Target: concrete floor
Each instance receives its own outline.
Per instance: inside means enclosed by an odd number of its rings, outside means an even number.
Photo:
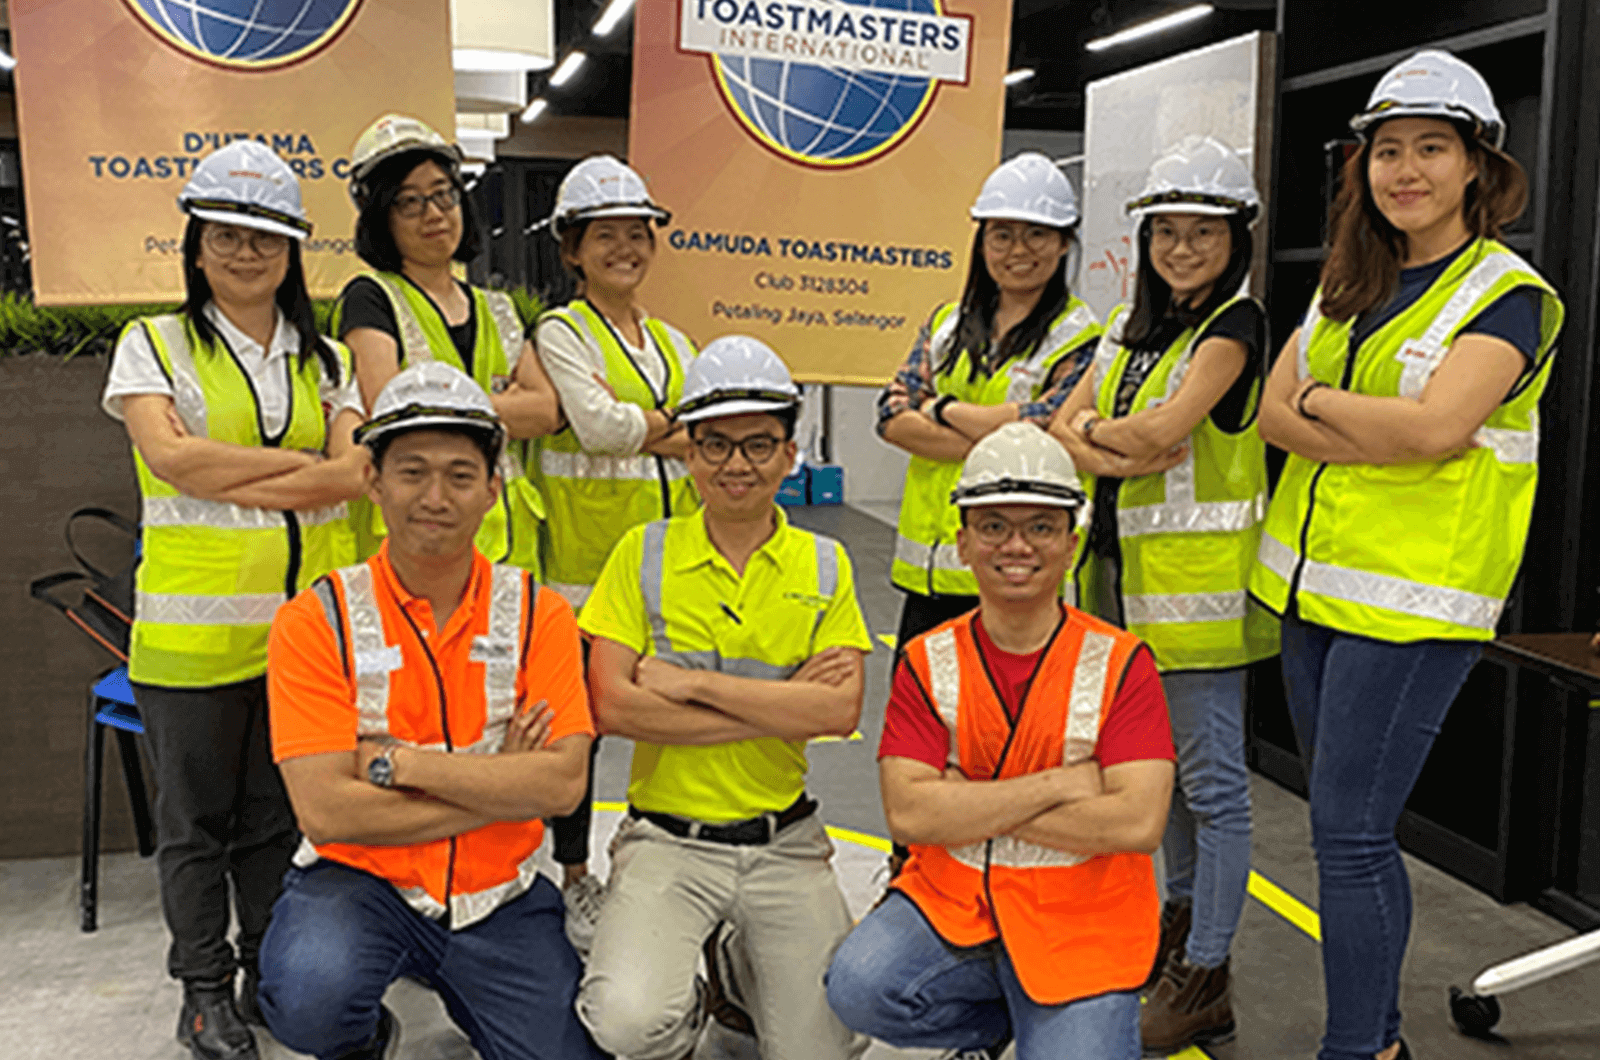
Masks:
[[[0,1060],[182,1060],[187,1054],[172,1040],[180,989],[162,974],[166,944],[152,863],[130,853],[102,858],[100,931],[86,936],[77,931],[77,860],[72,858],[0,862]],[[1504,906],[1431,867],[1407,858],[1416,895],[1415,922],[1402,995],[1406,1037],[1417,1060],[1594,1060],[1600,1056],[1600,1009],[1589,1008],[1600,995],[1600,963],[1508,996],[1499,1028],[1510,1044],[1495,1045],[1464,1038],[1451,1026],[1445,996],[1450,984],[1465,985],[1486,966],[1571,935],[1567,927],[1524,905]],[[1211,1060],[1311,1060],[1320,1037],[1323,1008],[1317,941],[1254,898],[1248,904],[1233,952],[1238,1040],[1210,1051]],[[872,758],[887,691],[889,651],[872,657],[860,740],[814,744],[811,789],[820,796],[827,823],[870,836],[885,835]],[[1317,891],[1304,803],[1267,781],[1255,778],[1255,868],[1260,875],[1314,909]],[[875,634],[895,629],[900,598],[884,581],[893,535],[885,523],[849,508],[798,510],[796,520],[843,539],[851,549],[868,624]],[[431,993],[404,981],[392,990],[389,1002],[403,1020],[403,1060],[466,1060],[474,1055]],[[841,883],[858,916],[881,890],[880,853],[845,836],[836,836]],[[597,781],[597,798],[620,801],[624,794],[629,746],[613,738],[602,745]],[[598,869],[614,815],[602,813],[595,829]],[[262,1035],[264,1060],[294,1056]],[[869,1053],[870,1060],[912,1056],[879,1046]],[[1206,1060],[1194,1049],[1181,1060]]]

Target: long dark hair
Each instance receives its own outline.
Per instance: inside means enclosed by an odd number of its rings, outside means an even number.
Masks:
[[[380,271],[403,272],[403,260],[390,228],[390,209],[406,177],[418,166],[427,161],[435,161],[459,193],[462,224],[461,238],[452,256],[453,260],[465,263],[473,261],[481,252],[481,236],[473,202],[460,176],[459,169],[449,158],[433,151],[419,149],[400,153],[379,163],[363,183],[369,197],[359,211],[355,232],[356,252],[368,265]]]
[[[1331,246],[1319,279],[1323,294],[1320,309],[1322,316],[1341,322],[1385,304],[1394,294],[1407,248],[1407,237],[1384,216],[1372,196],[1368,175],[1369,156],[1378,126],[1370,128],[1360,149],[1347,160],[1341,173],[1341,185],[1333,210]],[[1477,138],[1471,127],[1451,121],[1479,174],[1466,188],[1462,206],[1464,224],[1475,238],[1499,239],[1503,227],[1519,217],[1527,203],[1528,177],[1516,160]]]
[[[331,346],[317,330],[311,300],[305,282],[299,239],[289,238],[288,268],[284,279],[277,288],[274,301],[299,336],[299,357],[302,368],[312,355],[319,360],[325,377],[336,386],[341,382],[340,360]],[[203,344],[210,345],[216,341],[216,331],[202,310],[213,297],[211,286],[198,262],[203,231],[207,222],[191,216],[185,231],[183,245],[183,266],[186,290],[186,298],[180,309]]]
[[[1245,213],[1235,212],[1226,215],[1231,239],[1231,250],[1228,263],[1201,305],[1173,304],[1171,288],[1155,269],[1151,259],[1150,246],[1154,215],[1146,215],[1140,222],[1138,233],[1138,263],[1133,301],[1123,328],[1122,344],[1131,349],[1146,349],[1156,338],[1161,323],[1169,314],[1175,317],[1187,328],[1200,324],[1239,290],[1250,270],[1253,253],[1253,239]]]
[[[1067,280],[1068,267],[1076,245],[1076,225],[1055,229],[1069,247],[1042,290],[1038,300],[1028,315],[1005,334],[991,352],[991,337],[1000,294],[998,285],[989,272],[982,252],[987,221],[982,221],[974,234],[965,287],[962,295],[953,342],[936,368],[939,374],[953,367],[963,350],[968,353],[974,375],[979,378],[986,376],[1014,356],[1031,354],[1042,343],[1051,325],[1065,308],[1070,296]]]

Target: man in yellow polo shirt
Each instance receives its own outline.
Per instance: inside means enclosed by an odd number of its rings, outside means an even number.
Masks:
[[[743,994],[763,1056],[779,1060],[834,1060],[859,1054],[866,1042],[853,1036],[827,1007],[822,973],[852,923],[830,863],[831,844],[804,784],[807,738],[853,732],[862,705],[864,653],[872,647],[854,592],[849,557],[836,541],[790,526],[773,498],[794,462],[799,392],[778,356],[757,340],[732,335],[712,342],[688,370],[678,415],[693,440],[687,462],[705,505],[698,513],[636,527],[614,549],[583,611],[579,626],[593,636],[589,684],[600,729],[636,740],[629,790],[629,812],[612,841],[612,874],[576,1010],[601,1047],[629,1060],[679,1060],[693,1049],[703,1026],[705,986],[695,974],[703,943],[725,922],[738,933]]]

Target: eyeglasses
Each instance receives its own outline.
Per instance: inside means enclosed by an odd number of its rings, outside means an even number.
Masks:
[[[1014,523],[996,514],[986,514],[978,517],[969,524],[979,540],[986,546],[997,547],[1008,543],[1016,533],[1020,533],[1027,544],[1036,548],[1042,548],[1058,542],[1070,528],[1070,521],[1037,516],[1020,523]]]
[[[753,465],[762,465],[772,458],[782,443],[782,439],[769,434],[760,434],[747,436],[737,441],[720,434],[711,434],[695,439],[694,443],[702,458],[712,465],[721,466],[729,460],[736,449],[741,452],[746,460]]]
[[[208,226],[203,233],[203,243],[211,253],[221,258],[233,258],[248,244],[254,254],[263,258],[274,258],[286,252],[290,238],[281,234],[256,230],[245,231],[235,227]]]
[[[1176,248],[1179,243],[1186,243],[1195,254],[1207,254],[1219,248],[1228,229],[1224,223],[1202,223],[1181,234],[1171,225],[1161,224],[1152,229],[1150,242],[1152,249],[1159,251],[1169,251]]]
[[[1015,227],[992,225],[986,225],[984,232],[984,243],[986,248],[997,253],[1007,253],[1019,242],[1028,250],[1035,253],[1042,253],[1050,249],[1053,241],[1060,238],[1060,233],[1056,230],[1045,226],[1029,225],[1019,230]]]
[[[429,204],[434,206],[442,213],[447,213],[459,206],[461,199],[461,190],[453,185],[426,195],[415,193],[403,193],[396,196],[392,203],[392,207],[399,216],[406,218],[415,218],[421,216]]]

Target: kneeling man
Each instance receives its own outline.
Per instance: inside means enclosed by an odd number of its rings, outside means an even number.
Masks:
[[[1014,1034],[1017,1060],[1136,1060],[1141,1054],[1139,994],[1159,941],[1159,905],[1150,856],[1163,835],[1173,777],[1173,750],[1165,701],[1150,651],[1135,636],[1061,603],[1058,596],[1088,505],[1069,455],[1053,438],[1029,423],[1003,425],[971,449],[953,499],[963,514],[957,549],[978,580],[980,607],[909,642],[897,666],[879,754],[881,787],[891,835],[912,852],[885,899],[840,946],[828,974],[828,1001],[847,1026],[897,1046],[989,1051],[994,1057]]]
[[[587,707],[576,623],[566,602],[515,567],[493,565],[474,548],[474,535],[502,489],[495,469],[505,434],[486,393],[466,375],[440,362],[423,362],[396,375],[378,396],[371,419],[355,436],[373,451],[369,496],[381,508],[389,533],[381,550],[367,563],[333,572],[279,610],[269,640],[268,685],[273,747],[305,839],[274,910],[261,955],[260,1007],[273,1034],[288,1047],[324,1059],[393,1057],[397,1021],[380,1000],[395,978],[411,975],[433,987],[481,1056],[509,1060],[594,1060],[601,1056],[572,1011],[581,965],[564,932],[561,894],[534,867],[544,817],[569,813],[584,793],[592,725]]]

